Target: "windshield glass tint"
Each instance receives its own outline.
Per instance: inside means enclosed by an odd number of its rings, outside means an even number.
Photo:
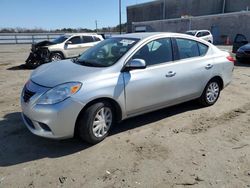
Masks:
[[[67,39],[69,38],[66,36],[61,36],[51,41],[54,42],[52,43],[58,44],[63,42]]]
[[[89,66],[100,67],[107,67],[112,65],[116,63],[129,49],[137,43],[138,39],[124,38],[111,38],[103,41],[91,48],[86,51],[78,58],[77,62],[83,65]]]

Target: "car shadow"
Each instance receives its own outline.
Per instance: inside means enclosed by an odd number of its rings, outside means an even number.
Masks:
[[[236,61],[235,64],[235,66],[244,67],[250,67],[250,61],[248,62],[249,63],[245,62],[244,63]]]
[[[0,167],[10,166],[18,164],[36,160],[44,158],[57,158],[65,156],[82,151],[92,146],[83,142],[79,139],[73,138],[75,139],[61,140],[63,141],[53,140],[47,139],[36,136],[29,132],[27,128],[24,125],[22,121],[20,112],[15,112],[5,115],[0,122],[0,126],[1,130],[0,135]],[[120,123],[113,127],[111,131],[110,136],[140,127],[184,112],[193,110],[201,108],[200,106],[192,101],[179,105],[167,108],[143,115],[128,119]]]
[[[22,64],[20,65],[7,68],[7,70],[30,70],[30,68],[29,68],[24,64]]]

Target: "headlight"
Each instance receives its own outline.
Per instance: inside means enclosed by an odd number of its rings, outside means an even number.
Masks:
[[[82,84],[78,82],[69,82],[71,83],[67,83],[59,85],[49,90],[41,96],[38,100],[37,104],[53,104],[58,103],[70,97],[76,93],[80,90]]]

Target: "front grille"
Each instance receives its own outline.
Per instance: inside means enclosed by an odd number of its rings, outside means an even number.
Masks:
[[[29,91],[25,86],[23,96],[24,102],[28,102],[31,97],[36,93],[31,91]]]

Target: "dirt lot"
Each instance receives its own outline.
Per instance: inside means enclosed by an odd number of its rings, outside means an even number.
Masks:
[[[22,122],[20,115],[19,95],[22,88],[29,75],[31,70],[23,70],[16,66],[23,63],[28,54],[30,45],[0,45],[0,159],[0,187],[113,187],[200,187],[237,188],[250,187],[250,65],[236,65],[233,82],[223,91],[219,100],[214,106],[207,108],[200,108],[194,101],[137,117],[126,121],[116,126],[109,137],[99,145],[89,146],[76,139],[61,141],[48,140],[33,135],[27,130]]]

